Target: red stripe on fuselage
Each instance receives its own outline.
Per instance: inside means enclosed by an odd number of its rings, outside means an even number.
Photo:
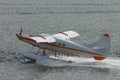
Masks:
[[[100,54],[95,52],[85,51],[87,50],[82,50],[78,49],[65,46],[61,46],[56,44],[50,43],[38,43],[40,44],[44,44],[54,47],[66,49],[70,50],[75,51],[86,53],[92,54],[95,55],[102,55]],[[33,42],[36,44],[38,44],[36,41],[28,37],[23,36],[19,36],[20,41],[21,40],[25,40]],[[39,47],[38,45],[37,47]],[[52,50],[54,50],[53,48]],[[34,46],[35,46],[35,45],[34,44]],[[44,48],[45,48],[45,47],[44,46]],[[55,49],[55,51],[56,51],[56,50]],[[60,51],[59,50],[59,52],[60,52]]]
[[[92,54],[97,55],[101,55],[101,54],[94,52],[87,51],[85,50],[81,50],[77,49],[64,46],[56,45],[58,44],[49,43],[45,43],[43,44],[47,44],[47,45],[59,48],[68,49],[69,50],[81,52]]]

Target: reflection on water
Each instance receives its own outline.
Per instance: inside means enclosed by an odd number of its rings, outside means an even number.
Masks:
[[[45,76],[41,78],[44,79],[49,79],[53,80],[51,79],[57,80],[61,79],[65,80],[69,80],[70,79],[71,80],[76,79],[77,80],[82,79],[80,80],[93,79],[101,78],[97,80],[106,79],[111,79],[109,78],[108,77],[110,73],[111,75],[112,70],[107,68],[102,69],[104,68],[100,68],[86,67],[63,67],[57,68],[59,67],[55,68],[52,68],[44,67],[44,70],[43,68],[39,68],[40,73],[42,71],[44,75]]]

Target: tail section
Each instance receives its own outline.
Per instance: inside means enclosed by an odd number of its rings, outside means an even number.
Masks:
[[[98,52],[103,53],[103,55],[108,55],[105,53],[109,53],[110,51],[110,38],[109,34],[105,33],[107,34],[103,34],[103,35],[99,40],[92,44],[92,49],[93,49]]]
[[[106,33],[104,34],[103,35],[98,41],[93,44],[94,46],[91,48],[98,52],[102,53],[102,55],[107,56],[108,54],[109,52],[110,54],[110,38],[109,34]]]
[[[101,53],[102,56],[94,56],[93,58],[96,60],[101,60],[105,59],[106,55],[107,57],[110,52],[110,43],[111,43],[110,39],[110,35],[106,33],[104,34],[103,34],[101,38],[99,40],[92,44],[86,45],[88,46],[94,50],[95,51]]]

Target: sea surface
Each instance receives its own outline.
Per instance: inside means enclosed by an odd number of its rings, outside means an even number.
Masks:
[[[0,80],[120,80],[120,1],[118,0],[0,0]],[[26,59],[21,56],[18,54],[20,51],[29,50],[37,50],[37,49],[27,44],[22,42],[17,39],[16,34],[19,33],[19,32],[22,27],[23,29],[23,33],[21,34],[42,34],[40,33],[54,34],[63,31],[72,30],[77,32],[80,33],[80,37],[73,39],[72,40],[78,43],[85,44],[93,43],[94,42],[98,40],[101,35],[105,33],[109,33],[111,37],[111,51],[107,59],[101,62],[97,62],[86,60],[85,59],[85,63],[87,62],[87,64],[82,64],[82,65],[74,67],[47,67],[39,66],[35,64],[31,63],[25,63]],[[83,61],[84,63],[84,58]]]

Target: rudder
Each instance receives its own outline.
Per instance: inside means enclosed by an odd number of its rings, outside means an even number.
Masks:
[[[95,51],[101,53],[101,56],[94,56],[92,57],[96,60],[102,60],[106,58],[104,57],[107,57],[110,52],[110,46],[111,42],[110,39],[110,35],[108,33],[104,33],[106,34],[103,34],[99,40],[94,43],[86,45],[87,46],[94,50]]]

